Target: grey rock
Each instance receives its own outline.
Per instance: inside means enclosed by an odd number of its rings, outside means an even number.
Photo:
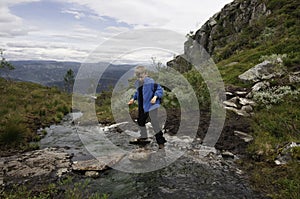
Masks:
[[[240,110],[232,107],[225,107],[226,110],[232,111],[238,115],[245,117],[250,117],[251,115],[245,111],[244,110]]]
[[[247,113],[251,113],[253,110],[252,106],[250,105],[246,105],[242,107],[241,110],[247,112]]]
[[[230,158],[234,159],[235,157],[235,155],[229,151],[224,151],[222,152],[221,153],[222,157],[225,158]]]
[[[299,83],[300,81],[300,71],[292,73],[289,75],[289,82],[292,83]]]
[[[228,107],[233,107],[237,108],[237,105],[235,103],[228,101],[224,101],[223,104]]]
[[[144,161],[149,160],[149,159],[151,156],[151,152],[150,150],[140,149],[136,149],[138,150],[134,150],[128,155],[128,159],[131,161]]]
[[[248,105],[255,106],[256,104],[256,102],[252,100],[245,98],[239,98],[239,102],[240,104],[245,106]]]
[[[270,83],[266,81],[262,81],[264,82],[259,82],[255,84],[252,88],[252,92],[256,92],[267,88],[270,86]]]
[[[258,82],[262,80],[265,80],[270,79],[274,77],[281,76],[285,72],[281,70],[275,65],[269,61],[265,61],[261,63],[248,70],[242,74],[238,76],[239,79],[246,82]]]
[[[248,92],[246,91],[236,91],[235,94],[239,96],[244,96],[248,94]]]
[[[249,142],[253,140],[253,137],[250,135],[244,132],[238,131],[234,131],[234,135],[237,136],[246,142]]]
[[[98,157],[95,159],[88,160],[78,161],[73,162],[72,166],[72,170],[75,171],[100,171],[108,169],[110,167],[111,167],[119,162],[124,156],[124,154],[110,154],[110,155],[99,157]]]
[[[192,36],[197,42],[199,44],[204,47],[207,52],[211,55],[218,49],[222,48],[227,44],[234,41],[242,30],[252,24],[261,17],[270,14],[270,12],[267,8],[265,3],[255,0],[250,1],[234,1],[226,5],[221,11],[217,13],[211,18]],[[186,42],[184,50],[184,54],[190,61],[193,54],[193,42],[188,41],[190,42]],[[220,31],[222,30],[229,30],[227,31]]]
[[[293,148],[298,147],[300,147],[300,144],[298,143],[293,142],[289,143],[279,150],[281,151],[276,158],[276,160],[274,161],[276,165],[282,165],[286,164],[293,159],[292,156],[292,154]],[[300,162],[299,159],[298,161]]]
[[[16,155],[7,157],[0,157],[0,166],[2,169],[4,181],[6,179],[21,179],[25,180],[34,177],[43,177],[53,175],[53,174],[59,177],[65,173],[70,171],[71,164],[70,155],[63,150],[65,149],[59,148],[44,148],[46,149],[32,151],[21,154]]]

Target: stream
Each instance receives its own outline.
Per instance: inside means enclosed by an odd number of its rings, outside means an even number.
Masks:
[[[149,145],[145,147],[151,157],[144,161],[129,161],[133,151],[138,151],[139,147],[135,145],[130,145],[128,141],[132,136],[136,136],[134,131],[126,131],[119,132],[117,127],[125,124],[118,124],[110,126],[93,125],[89,126],[77,126],[72,123],[72,118],[81,116],[80,113],[72,113],[75,115],[66,117],[60,125],[53,125],[46,129],[47,134],[40,142],[41,148],[52,147],[62,147],[70,154],[72,154],[72,161],[77,161],[93,159],[103,155],[118,154],[124,153],[124,158],[110,169],[101,172],[100,177],[96,178],[90,178],[89,186],[84,190],[90,193],[108,194],[110,198],[205,198],[222,198],[226,199],[245,198],[266,198],[251,189],[246,177],[241,170],[240,171],[231,158],[224,159],[220,153],[213,148],[205,150],[205,155],[203,155],[200,140],[191,138],[165,135],[167,141],[165,150],[158,150],[154,140]],[[80,175],[76,175],[75,181],[80,182],[84,182],[87,177]]]

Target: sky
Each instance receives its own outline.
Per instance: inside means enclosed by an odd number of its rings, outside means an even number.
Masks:
[[[231,0],[128,0],[9,0],[0,0],[0,48],[4,50],[4,55],[7,60],[50,60],[87,62],[112,61],[126,63],[149,61],[153,56],[158,61],[163,62],[176,54],[183,52],[183,44],[186,39],[185,35],[191,31],[196,31],[212,16],[223,8],[225,4],[232,2]]]

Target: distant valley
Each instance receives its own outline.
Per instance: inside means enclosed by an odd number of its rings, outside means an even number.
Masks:
[[[9,61],[16,68],[9,72],[9,78],[19,81],[33,82],[47,86],[55,86],[64,89],[64,77],[68,70],[70,69],[74,70],[75,78],[82,64],[78,62],[68,62],[50,61],[31,60],[27,61]],[[136,65],[115,65],[103,62],[100,63],[88,64],[91,70],[98,71],[102,71],[103,75],[99,81],[99,85],[97,88],[97,92],[108,89],[109,87],[114,86],[117,81],[126,73],[131,69]],[[6,77],[6,73],[0,70],[0,77]],[[105,67],[107,67],[105,71],[104,70]]]

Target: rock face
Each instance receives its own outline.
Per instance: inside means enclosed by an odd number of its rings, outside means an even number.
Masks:
[[[206,22],[195,34],[190,36],[184,45],[185,57],[190,58],[193,53],[193,46],[195,41],[205,48],[207,52],[211,55],[213,54],[215,50],[223,47],[227,44],[237,39],[238,34],[242,32],[244,28],[248,27],[252,25],[254,21],[258,20],[260,17],[270,15],[271,11],[267,9],[266,4],[259,0],[236,0],[231,3],[226,5],[219,13],[217,13]]]
[[[31,179],[35,177],[40,177],[55,176],[59,177],[63,174],[69,172],[71,167],[71,158],[69,154],[64,152],[63,149],[53,148],[45,148],[45,149],[33,151],[22,154],[6,157],[0,158],[0,168],[2,168],[2,179],[3,183],[17,182],[22,179]]]

